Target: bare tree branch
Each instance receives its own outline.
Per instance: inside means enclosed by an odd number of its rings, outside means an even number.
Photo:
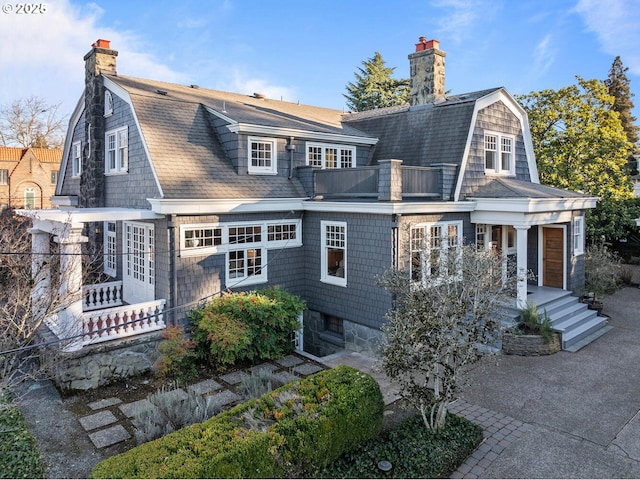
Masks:
[[[36,96],[31,97],[15,100],[10,106],[6,106],[0,109],[0,140],[4,146],[10,146],[52,148],[61,148],[64,142],[65,126],[66,119],[58,114],[59,105],[47,104],[44,99]]]

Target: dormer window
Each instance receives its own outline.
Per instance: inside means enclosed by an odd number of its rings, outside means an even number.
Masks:
[[[248,140],[248,174],[254,174],[273,175],[277,174],[277,143],[275,139],[250,137]]]
[[[113,113],[114,107],[114,103],[112,94],[109,90],[105,90],[104,116],[105,117],[111,116]]]
[[[71,149],[72,163],[72,177],[79,177],[82,172],[82,153],[81,142],[74,142]]]
[[[355,155],[356,149],[352,146],[313,143],[306,143],[307,149],[307,165],[324,169],[327,168],[350,168],[355,167]]]
[[[490,174],[513,175],[515,172],[515,160],[514,151],[515,139],[511,136],[495,133],[485,133],[484,138],[485,166],[485,173]]]

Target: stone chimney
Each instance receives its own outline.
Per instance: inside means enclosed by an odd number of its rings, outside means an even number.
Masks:
[[[415,52],[408,56],[410,63],[410,102],[411,106],[428,104],[445,99],[445,52],[439,50],[439,41],[435,40],[426,40],[426,37],[420,37]]]
[[[116,59],[118,52],[110,49],[110,40],[99,39],[92,45],[92,49],[84,56],[85,64],[85,137],[83,143],[82,173],[80,179],[80,192],[79,205],[83,207],[102,207],[104,203],[103,197],[104,191],[104,148],[105,128],[104,107],[105,97],[102,73],[116,75]]]

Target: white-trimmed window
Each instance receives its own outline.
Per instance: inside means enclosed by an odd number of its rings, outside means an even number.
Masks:
[[[322,168],[350,168],[355,167],[355,160],[356,148],[352,146],[339,145],[315,143],[307,142],[306,146],[307,152],[307,165]]]
[[[114,110],[114,103],[112,94],[109,90],[105,90],[104,114],[104,117],[108,117],[112,115]]]
[[[116,247],[117,243],[116,228],[116,223],[111,221],[104,221],[104,243],[103,266],[104,273],[114,277],[117,275],[117,265],[116,260],[117,256]]]
[[[181,251],[184,255],[185,252],[194,251],[198,254],[202,254],[204,250],[213,254],[222,243],[222,228],[213,226],[208,224],[190,225],[184,226],[181,230]]]
[[[72,177],[79,177],[82,172],[82,153],[81,142],[79,141],[73,143],[71,148],[72,166]]]
[[[584,245],[585,241],[584,230],[584,216],[578,216],[573,218],[573,255],[579,255],[584,254]]]
[[[24,194],[24,208],[27,209],[34,209],[35,207],[35,191],[33,188],[29,187],[25,189]]]
[[[119,129],[110,131],[106,133],[105,140],[106,153],[105,158],[105,173],[111,174],[116,173],[126,173],[128,168],[128,127],[125,126]]]
[[[455,221],[411,226],[410,233],[410,276],[413,281],[423,283],[430,276],[439,276],[447,274],[446,267],[449,263],[444,256],[452,254],[454,249],[459,253],[462,242],[462,221]]]
[[[0,169],[0,185],[8,185],[9,174],[9,170],[7,169]]]
[[[515,173],[515,137],[491,132],[487,132],[484,136],[484,150],[485,172],[489,174],[498,174],[509,175]]]
[[[277,141],[274,139],[251,137],[248,140],[248,172],[251,174],[277,174]]]
[[[321,243],[322,247],[321,258],[321,281],[323,282],[345,287],[347,283],[347,224],[344,222],[339,222],[321,221]]]

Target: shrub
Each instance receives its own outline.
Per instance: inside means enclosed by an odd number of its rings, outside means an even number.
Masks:
[[[159,345],[158,350],[161,356],[154,366],[157,375],[162,378],[186,384],[197,376],[198,372],[196,362],[195,342],[186,338],[183,330],[179,327],[173,327],[169,326],[161,332],[164,339]]]
[[[241,379],[240,389],[245,399],[256,398],[261,396],[277,388],[281,387],[283,383],[276,374],[266,369],[257,370],[259,371]]]
[[[36,441],[29,431],[21,411],[15,406],[7,404],[5,399],[0,398],[0,424],[2,431],[0,438],[0,478],[45,478],[45,465],[37,449]]]
[[[244,360],[257,361],[279,358],[292,351],[294,347],[292,340],[295,331],[299,329],[298,316],[306,306],[299,297],[290,294],[277,286],[258,291],[233,293],[225,294],[215,299],[206,306],[192,310],[189,315],[194,328],[193,337],[198,343],[198,351],[215,365],[222,367]]]
[[[139,444],[156,439],[189,425],[202,422],[210,418],[220,411],[221,406],[209,397],[205,397],[193,391],[188,391],[185,397],[184,390],[162,388],[148,397],[148,403],[135,413],[133,422],[136,428],[135,437]]]
[[[381,429],[384,404],[378,383],[370,376],[350,367],[342,366],[332,370],[327,370],[284,386],[257,399],[252,399],[202,423],[193,425],[99,463],[91,473],[94,478],[124,477],[129,478],[229,478],[233,477],[256,478],[294,477],[326,467],[347,451],[378,435]]]
[[[554,331],[551,318],[550,318],[545,309],[541,315],[536,304],[528,302],[525,308],[519,310],[521,324],[517,327],[513,329],[515,334],[522,329],[524,334],[530,334],[541,335],[546,343],[552,340]]]
[[[391,431],[366,443],[342,456],[328,467],[312,472],[312,476],[318,478],[402,478],[448,478],[467,457],[475,450],[482,438],[482,428],[463,418],[448,414],[443,429],[436,431],[425,430],[421,417],[417,415]],[[382,460],[390,461],[393,468],[392,473],[386,473],[377,468],[377,463]]]

